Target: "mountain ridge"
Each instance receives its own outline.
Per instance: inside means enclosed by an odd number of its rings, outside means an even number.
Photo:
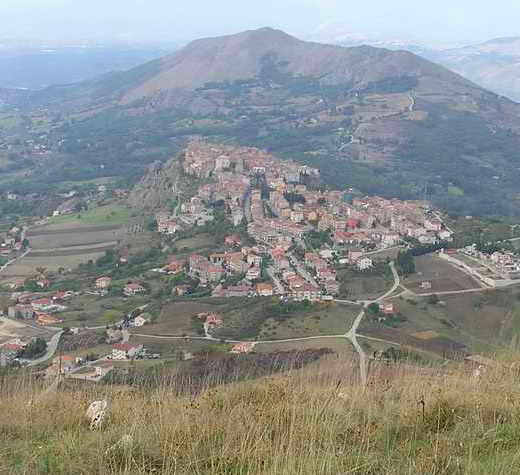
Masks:
[[[334,86],[350,84],[360,86],[390,77],[398,77],[403,75],[418,76],[432,76],[442,80],[464,84],[470,88],[468,81],[437,65],[406,51],[392,51],[366,45],[350,48],[303,41],[281,31],[270,28],[262,28],[232,35],[197,40],[176,52],[160,59],[160,68],[156,75],[136,87],[129,88],[120,100],[121,104],[127,104],[168,91],[177,90],[193,90],[212,82],[229,82],[252,79],[260,75],[262,59],[270,55],[275,55],[285,72],[298,76],[318,78],[321,85]],[[130,75],[139,68],[129,71]]]

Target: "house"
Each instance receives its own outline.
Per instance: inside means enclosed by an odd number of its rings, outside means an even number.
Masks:
[[[183,266],[182,262],[174,261],[172,262],[161,269],[161,272],[166,274],[169,275],[176,275],[182,272],[183,270]]]
[[[225,272],[224,268],[220,266],[210,266],[208,270],[208,274],[209,280],[213,281],[217,281],[221,279]]]
[[[328,294],[335,295],[339,294],[339,289],[340,285],[338,281],[334,280],[329,280],[325,281],[324,286]]]
[[[367,257],[362,257],[356,261],[356,265],[359,271],[360,270],[365,270],[369,269],[373,267],[373,260]]]
[[[423,281],[420,286],[422,289],[427,290],[431,289],[432,287],[432,283],[427,281]]]
[[[358,261],[363,255],[364,254],[363,249],[359,248],[352,248],[348,250],[348,258],[351,263],[354,263]]]
[[[250,289],[250,287],[243,285],[239,286],[231,286],[226,289],[226,297],[247,297],[249,293]]]
[[[168,234],[172,235],[183,229],[181,227],[176,221],[169,220],[167,221],[162,221],[158,223],[158,232],[164,234]]]
[[[290,264],[288,259],[284,256],[278,256],[274,257],[274,268],[276,273],[282,272],[282,271],[290,268]]]
[[[443,230],[439,232],[439,237],[441,240],[450,242],[452,239],[452,234],[450,231],[446,230]]]
[[[395,233],[387,233],[382,235],[382,242],[385,247],[392,247],[399,244],[400,240],[401,240],[399,234]]]
[[[274,293],[274,288],[272,284],[266,283],[260,283],[258,284],[257,285],[257,292],[259,296],[272,296]]]
[[[254,347],[255,343],[251,342],[244,342],[246,343],[242,343],[234,345],[230,352],[234,354],[241,354],[250,352]]]
[[[135,358],[143,349],[143,344],[136,344],[122,343],[113,345],[112,358],[115,360],[122,360]]]
[[[394,306],[392,302],[384,302],[384,303],[380,305],[380,311],[387,316],[395,315],[394,314]]]
[[[260,278],[261,272],[260,268],[256,266],[252,266],[247,270],[246,277],[249,280],[256,280]]]
[[[1,362],[0,366],[4,366],[11,363],[15,359],[17,358],[20,353],[24,348],[24,345],[19,344],[15,343],[6,343],[0,346],[0,356]]]
[[[172,293],[173,295],[182,296],[186,294],[190,289],[190,286],[186,284],[182,285],[179,285],[172,289]]]
[[[59,291],[52,297],[53,301],[63,301],[71,298],[74,294],[72,291]]]
[[[131,283],[124,286],[123,290],[125,295],[128,296],[134,296],[145,291],[144,287],[138,284]]]
[[[44,288],[48,288],[50,284],[49,280],[45,279],[37,281],[37,286],[43,289]]]
[[[232,235],[231,236],[227,236],[225,239],[225,245],[229,247],[240,246],[242,241],[240,236]]]
[[[75,368],[76,362],[76,357],[69,355],[60,355],[62,356],[55,357],[53,361],[53,365],[56,369],[55,373],[57,373],[59,368],[61,367],[61,372],[68,372]]]
[[[94,366],[94,373],[96,377],[102,377],[112,370],[114,366],[113,362],[102,362],[104,363],[99,363]]]
[[[43,312],[52,311],[55,305],[54,304],[51,298],[42,298],[41,299],[37,299],[30,302],[34,310]]]
[[[145,314],[141,314],[134,318],[133,325],[136,327],[141,327],[145,325],[150,321],[147,315]]]
[[[60,320],[50,315],[43,313],[37,315],[36,319],[37,323],[43,326],[47,325],[51,325],[55,324],[60,323]]]
[[[206,318],[206,323],[210,325],[214,325],[216,326],[221,324],[222,322],[222,320],[215,315],[208,315]]]
[[[317,301],[321,299],[322,294],[320,289],[312,284],[304,283],[302,286],[292,290],[292,294],[291,295],[294,300],[301,301],[306,300],[313,301]]]
[[[105,289],[109,288],[113,280],[111,277],[101,277],[97,279],[95,285],[97,289]]]
[[[28,319],[32,319],[34,315],[34,309],[32,305],[25,305],[19,304],[15,306],[8,308],[8,316],[13,319],[15,318]]]
[[[288,279],[289,287],[292,290],[298,290],[302,289],[306,282],[305,279],[304,279],[299,276],[293,276]]]

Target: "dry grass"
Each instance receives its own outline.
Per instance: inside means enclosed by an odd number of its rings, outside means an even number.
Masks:
[[[466,367],[421,368],[405,365],[391,366],[384,363],[372,367],[369,385],[363,388],[358,381],[356,361],[330,358],[320,364],[287,374],[208,390],[194,397],[174,397],[169,388],[162,386],[142,392],[103,386],[85,386],[35,399],[36,384],[26,378],[1,387],[0,418],[0,473],[5,474],[213,474],[311,475],[322,474],[396,474],[477,474],[481,475],[516,474],[520,465],[520,391],[519,368],[509,364],[519,355],[510,355],[477,380]],[[90,400],[101,396],[109,400],[108,420],[102,430],[91,432],[83,415]],[[125,434],[132,435],[131,446],[110,449]],[[36,401],[28,407],[29,399]]]

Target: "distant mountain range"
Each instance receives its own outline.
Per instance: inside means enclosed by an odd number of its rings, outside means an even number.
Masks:
[[[330,39],[337,38],[336,43],[350,47],[366,44],[393,50],[404,50],[409,51],[442,65],[483,87],[498,94],[503,95],[515,101],[520,102],[520,37],[510,37],[494,39],[481,44],[457,48],[433,47],[405,41],[390,41],[372,40],[366,37],[356,37],[336,32],[331,34]],[[326,32],[321,32],[320,38],[327,38]]]

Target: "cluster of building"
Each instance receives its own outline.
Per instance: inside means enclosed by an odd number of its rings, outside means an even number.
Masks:
[[[56,314],[63,312],[68,308],[63,304],[75,294],[70,291],[64,292],[57,292],[53,295],[49,297],[36,297],[27,292],[16,292],[11,295],[11,301],[14,303],[8,307],[7,313],[8,317],[14,319],[33,320],[40,325],[54,325],[63,322]]]
[[[22,230],[18,227],[14,226],[6,233],[0,236],[0,258],[5,258],[3,259],[9,260],[16,256],[16,254],[22,251],[22,243],[20,239],[20,234]]]
[[[278,159],[266,152],[253,148],[236,147],[192,141],[185,152],[183,163],[184,174],[198,179],[201,183],[194,196],[181,206],[181,215],[175,219],[167,213],[158,213],[156,217],[160,233],[174,234],[186,225],[196,225],[211,218],[211,208],[216,202],[225,203],[228,219],[233,226],[240,226],[246,218],[248,234],[256,240],[261,250],[243,248],[239,251],[214,254],[208,258],[198,255],[190,256],[187,273],[192,277],[197,277],[203,285],[218,285],[214,295],[269,295],[271,291],[298,299],[336,295],[340,289],[332,261],[312,253],[306,253],[304,261],[288,252],[295,244],[306,250],[306,236],[311,232],[326,232],[330,245],[325,248],[345,256],[338,262],[350,264],[362,271],[372,268],[373,261],[366,253],[372,250],[392,248],[399,245],[406,239],[416,239],[419,243],[427,244],[451,240],[451,231],[445,227],[440,219],[421,202],[390,200],[378,197],[354,197],[337,190],[319,191],[314,185],[319,177],[319,170],[303,166],[292,161]],[[230,288],[223,288],[219,282],[237,273],[245,273],[244,281]],[[262,257],[270,259],[269,272],[272,283],[260,282]],[[181,272],[183,267],[173,262],[164,272],[169,273]]]
[[[494,273],[506,280],[515,280],[520,279],[520,257],[516,254],[512,252],[497,251],[492,253],[487,253],[479,251],[476,244],[459,250],[460,254],[465,255],[478,260],[480,264],[486,267]]]

